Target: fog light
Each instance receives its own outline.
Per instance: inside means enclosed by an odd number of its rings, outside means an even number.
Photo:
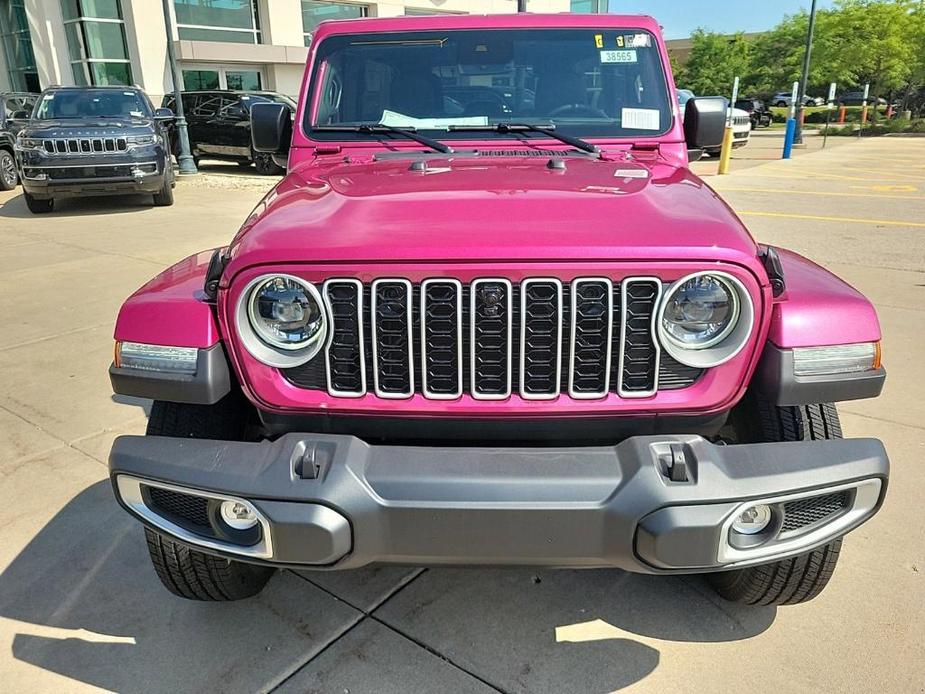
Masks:
[[[739,514],[733,523],[731,527],[734,532],[745,535],[754,535],[759,533],[768,527],[772,519],[772,515],[770,507],[764,504],[759,504],[748,508]]]
[[[221,516],[224,522],[228,524],[231,528],[238,530],[246,530],[253,527],[257,524],[257,513],[253,506],[246,502],[242,501],[233,501],[229,500],[222,502],[220,509]]]

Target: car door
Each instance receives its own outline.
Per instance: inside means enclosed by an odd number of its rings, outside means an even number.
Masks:
[[[215,122],[221,103],[221,96],[217,94],[204,93],[196,95],[195,102],[191,110],[190,135],[191,142],[195,141],[195,149],[202,154],[218,154],[216,139],[221,135]]]
[[[250,144],[249,111],[248,106],[245,102],[246,96],[224,96],[222,102],[218,116],[218,121],[222,131],[222,139],[221,144],[225,156],[231,157],[250,158]]]

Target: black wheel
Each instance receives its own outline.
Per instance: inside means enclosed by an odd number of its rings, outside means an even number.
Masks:
[[[42,199],[36,198],[27,192],[24,192],[23,194],[28,210],[34,214],[42,214],[51,212],[54,207],[54,199]]]
[[[778,101],[775,105],[782,108],[787,106],[787,103],[784,101]]]
[[[0,152],[0,190],[7,191],[14,189],[18,182],[18,176],[14,157],[10,151],[3,149]]]
[[[178,596],[193,600],[216,601],[238,600],[253,596],[260,592],[275,572],[273,568],[254,565],[208,554],[191,548],[155,531],[146,528],[145,533],[149,554],[157,576],[168,590]],[[232,393],[213,406],[154,401],[146,430],[147,435],[228,440],[245,440],[249,418],[249,409],[241,394]]]
[[[257,173],[263,175],[279,175],[283,173],[284,169],[276,164],[271,155],[267,153],[257,152],[253,152],[252,156]]]
[[[716,592],[724,599],[750,605],[788,605],[801,603],[813,599],[825,588],[834,572],[843,539],[839,538],[806,554],[768,564],[711,574],[706,577]],[[778,407],[750,393],[732,413],[729,433],[736,443],[747,443],[793,441],[806,441],[843,438],[836,407],[830,403],[801,406]]]
[[[170,175],[166,175],[162,189],[153,195],[153,201],[155,206],[172,206],[174,203],[174,193],[173,189],[174,185],[173,177]]]
[[[249,170],[254,162],[248,161],[239,161],[238,163],[237,161],[237,166],[241,169],[245,170]]]

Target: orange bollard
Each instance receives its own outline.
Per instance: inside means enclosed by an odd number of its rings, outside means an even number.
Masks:
[[[840,124],[844,124],[846,117],[846,105],[841,105],[839,109],[838,122]]]
[[[865,103],[862,107],[861,120],[861,124],[862,126],[866,124],[868,119],[868,107]]]
[[[800,109],[800,122],[801,128],[805,125],[805,121],[806,113],[805,109]]]
[[[893,115],[893,108],[892,104],[887,107],[885,116],[887,120],[888,120],[892,119]]]

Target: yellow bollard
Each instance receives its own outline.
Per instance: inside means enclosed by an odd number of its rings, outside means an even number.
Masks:
[[[727,174],[731,156],[733,137],[733,127],[725,127],[724,136],[721,151],[718,172],[719,175]]]

